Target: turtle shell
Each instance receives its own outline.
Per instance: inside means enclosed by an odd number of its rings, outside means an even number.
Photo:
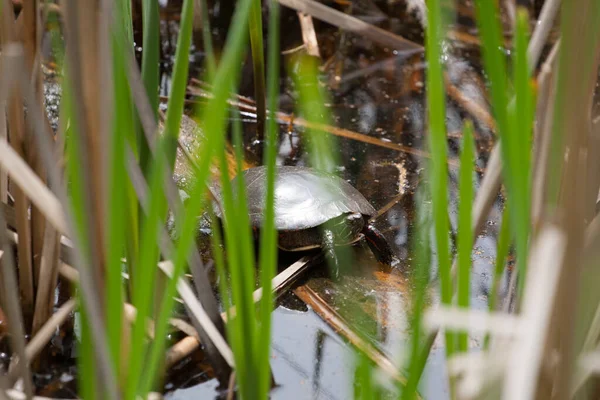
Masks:
[[[276,168],[275,197],[275,221],[276,229],[280,231],[296,231],[315,227],[335,218],[347,213],[359,213],[365,216],[373,216],[376,212],[374,208],[362,194],[346,181],[336,176],[323,173],[310,168],[294,166],[281,166]],[[246,186],[250,221],[254,226],[261,227],[265,206],[266,176],[267,170],[265,166],[247,169],[242,173]],[[233,182],[235,187],[236,176]]]

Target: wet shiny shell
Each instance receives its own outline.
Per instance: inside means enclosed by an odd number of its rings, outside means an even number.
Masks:
[[[275,198],[275,219],[276,229],[280,231],[296,231],[316,227],[332,219],[347,213],[358,213],[368,216],[374,215],[376,211],[361,193],[347,182],[335,176],[321,173],[307,167],[281,166],[276,169]],[[249,213],[251,222],[254,226],[261,226],[265,207],[266,167],[256,167],[244,171],[243,176],[247,189]]]

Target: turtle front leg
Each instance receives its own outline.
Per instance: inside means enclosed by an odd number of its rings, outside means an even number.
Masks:
[[[331,276],[335,279],[340,279],[340,269],[339,260],[335,251],[335,237],[333,231],[329,229],[325,228],[323,231],[322,247],[325,254],[325,257],[329,265],[330,269]]]
[[[389,244],[381,232],[373,226],[374,225],[370,223],[365,225],[362,232],[364,235],[367,243],[377,260],[381,263],[388,265],[395,266],[399,261],[393,252]]]

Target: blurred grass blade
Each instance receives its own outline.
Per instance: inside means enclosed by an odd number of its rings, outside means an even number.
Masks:
[[[114,106],[112,134],[110,138],[109,150],[108,175],[110,191],[108,195],[108,217],[106,235],[107,272],[106,281],[106,309],[116,313],[116,316],[107,319],[107,336],[113,364],[113,368],[117,377],[124,379],[120,370],[123,360],[130,357],[123,357],[124,352],[121,343],[130,338],[123,338],[122,323],[123,319],[119,310],[123,309],[124,297],[122,275],[122,258],[125,252],[126,237],[133,231],[137,232],[137,225],[133,227],[128,226],[127,198],[129,187],[129,182],[124,174],[125,146],[126,135],[122,132],[130,132],[134,130],[132,101],[126,71],[126,60],[125,53],[133,43],[128,40],[131,26],[130,2],[120,0],[115,8],[115,20],[113,24],[123,28],[124,35],[118,33],[112,36],[113,66],[113,102]]]
[[[330,174],[336,174],[336,168],[340,164],[337,150],[339,148],[336,138],[321,128],[325,126],[331,126],[330,112],[324,105],[329,103],[326,93],[321,88],[319,80],[318,59],[314,57],[301,54],[295,61],[296,65],[292,76],[299,92],[299,112],[310,124],[305,133],[310,163],[313,168],[322,172]],[[334,278],[340,278],[344,271],[352,267],[351,250],[346,246],[334,246],[333,250],[337,259],[337,266],[329,256],[327,261],[330,272]],[[334,232],[333,223],[327,222],[319,229],[330,229]]]
[[[373,376],[376,370],[374,365],[368,357],[362,351],[355,351],[355,363],[356,363],[354,375],[354,400],[362,400],[381,399],[382,395]]]
[[[444,84],[442,64],[442,54],[441,45],[444,37],[443,32],[441,5],[439,0],[433,0],[428,3],[428,20],[426,32],[426,58],[428,66],[426,85],[427,89],[428,138],[431,155],[429,179],[431,188],[431,196],[433,207],[435,238],[440,279],[441,303],[451,305],[453,287],[450,273],[451,265],[449,243],[448,196],[447,143],[445,122],[446,118]],[[446,331],[446,356],[452,355],[455,349],[454,336]]]
[[[157,0],[142,0],[143,32],[142,77],[150,105],[156,121],[158,113],[159,65],[159,35],[160,31],[159,20],[159,6]],[[137,123],[136,127],[138,139],[139,157],[141,168],[148,180],[148,167],[150,152],[147,142],[142,131],[141,124]],[[185,27],[182,17],[182,30],[181,34],[185,34]],[[184,53],[187,55],[187,48]],[[193,3],[193,1],[188,1],[188,3]],[[185,75],[187,78],[187,69]]]
[[[275,166],[277,154],[278,128],[275,113],[278,105],[279,89],[279,51],[280,47],[279,28],[280,8],[277,0],[270,0],[269,7],[267,90],[267,96],[269,115],[266,128],[266,149],[264,153],[264,163],[267,168],[267,180],[265,196],[265,210],[260,239],[260,282],[263,294],[260,304],[260,326],[259,341],[257,349],[257,362],[259,366],[269,366],[271,343],[271,315],[274,300],[272,291],[270,287],[277,268],[277,235],[275,227],[274,189],[275,185]],[[271,384],[270,368],[260,368],[258,379],[258,399],[266,398]]]
[[[243,198],[244,194],[239,192],[240,187],[244,190],[243,183],[234,188],[230,181],[225,156],[222,149],[218,149],[221,169],[221,195],[223,214],[225,244],[227,251],[230,279],[232,301],[237,311],[235,317],[228,321],[228,335],[234,354],[236,362],[236,377],[242,397],[254,398],[256,396],[255,387],[251,385],[250,376],[253,370],[252,366],[247,365],[253,362],[254,338],[256,331],[254,306],[248,290],[248,285],[254,285],[254,279],[250,282],[245,281],[246,274],[243,268],[254,269],[254,263],[252,259],[245,259],[242,247],[247,235],[248,226],[247,217],[238,222],[240,208],[236,207],[235,201],[238,196]],[[232,190],[236,190],[236,199]]]
[[[266,98],[264,56],[263,32],[262,15],[262,0],[253,0],[253,5],[250,12],[249,27],[250,38],[252,53],[254,88],[256,107],[257,112],[256,115],[256,136],[260,141],[264,138],[264,131],[266,115],[265,106],[266,108]]]
[[[334,173],[337,163],[337,154],[332,150],[337,148],[334,138],[326,132],[319,128],[322,126],[330,126],[329,112],[324,105],[326,103],[325,96],[322,92],[318,80],[318,60],[313,57],[302,54],[292,61],[297,65],[289,69],[294,71],[292,76],[299,92],[299,106],[301,115],[312,124],[306,130],[308,148],[308,152],[312,167],[327,173]]]
[[[431,247],[430,243],[432,223],[431,203],[429,194],[422,190],[416,193],[415,203],[420,205],[417,209],[417,219],[415,229],[415,235],[412,244],[414,257],[413,268],[414,272],[412,277],[414,289],[414,297],[412,311],[410,318],[411,333],[410,342],[410,356],[407,362],[408,379],[405,386],[399,388],[402,400],[411,400],[417,398],[417,388],[421,378],[425,364],[422,356],[424,343],[422,339],[423,331],[423,314],[426,307],[427,295],[427,290],[430,274],[431,255],[430,251]]]
[[[159,147],[155,158],[150,167],[150,175],[148,199],[149,203],[149,209],[143,221],[140,248],[144,250],[140,252],[139,266],[135,271],[132,298],[132,303],[137,310],[136,319],[133,325],[129,371],[127,380],[126,399],[135,399],[140,384],[140,380],[144,369],[144,358],[146,354],[146,320],[150,315],[153,304],[155,283],[157,272],[156,265],[159,258],[159,250],[157,244],[159,237],[159,227],[162,222],[162,214],[166,207],[166,201],[163,190],[163,184],[165,177],[165,173],[168,169],[166,163],[164,149]],[[163,143],[162,139],[159,143]]]
[[[533,123],[535,108],[534,98],[527,54],[528,40],[529,15],[525,9],[519,8],[517,15],[514,73],[515,98],[514,121],[512,125],[514,129],[510,137],[512,162],[513,166],[510,170],[515,176],[512,177],[516,201],[512,203],[519,208],[514,218],[520,222],[515,227],[518,231],[515,233],[519,272],[520,276],[518,293],[522,294],[524,289],[527,266],[530,228],[531,188],[530,176],[531,170],[531,154]]]
[[[175,57],[171,87],[165,121],[164,137],[166,141],[167,163],[172,170],[175,164],[175,160],[178,140],[179,130],[183,110],[188,77],[189,65],[189,56],[193,24],[194,0],[183,0],[180,25]]]
[[[529,81],[529,70],[527,60],[527,16],[519,11],[517,22],[514,74],[516,103],[509,105],[509,95],[513,92],[509,84],[505,56],[503,50],[501,28],[496,6],[492,1],[476,0],[477,21],[482,39],[484,66],[489,79],[492,104],[500,139],[502,143],[503,176],[507,189],[507,197],[511,218],[511,226],[514,230],[520,280],[518,285],[522,291],[525,283],[529,228],[530,220],[529,215],[530,203],[529,198],[531,133],[533,114],[533,98]]]
[[[473,126],[471,121],[467,120],[464,126],[463,133],[463,140],[459,184],[459,217],[458,226],[458,274],[457,299],[459,307],[469,308],[470,300],[471,254],[473,246],[473,238],[471,216],[472,207],[474,196],[473,168],[474,164],[474,151]],[[458,350],[462,352],[468,352],[468,334],[464,332],[459,334],[457,338]]]

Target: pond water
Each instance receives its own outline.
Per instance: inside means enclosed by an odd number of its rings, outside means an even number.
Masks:
[[[340,31],[315,19],[315,28],[322,55],[322,80],[331,98],[329,106],[334,126],[381,140],[377,145],[333,136],[340,160],[339,175],[355,186],[382,213],[375,222],[402,261],[399,270],[385,272],[376,262],[367,246],[359,245],[353,248],[354,271],[335,283],[323,273],[325,266],[316,267],[298,285],[309,288],[342,317],[349,327],[359,333],[379,351],[399,365],[406,354],[409,328],[407,320],[411,302],[410,277],[415,224],[415,192],[428,183],[425,175],[427,142],[424,88],[425,63],[420,55],[407,56],[379,46],[364,38]],[[288,299],[274,311],[272,358],[271,364],[277,388],[272,394],[273,399],[347,399],[353,397],[354,357],[352,345],[315,311],[296,298],[292,301]],[[464,37],[472,38],[472,17],[467,7],[450,28],[444,54],[450,88],[447,105],[447,119],[450,166],[450,198],[449,219],[455,231],[458,202],[456,161],[459,153],[463,120],[469,118],[475,122],[477,146],[477,166],[484,171],[495,136],[488,120],[472,113],[477,106],[489,115],[485,85],[481,76],[477,48]],[[492,281],[496,243],[502,201],[499,197],[482,233],[477,239],[473,253],[471,304],[476,309],[488,308],[488,295]],[[380,26],[419,43],[424,40],[417,11],[408,12],[402,1],[394,5],[380,1],[356,1],[352,7],[337,6],[342,10],[367,21],[375,15],[380,17]],[[448,398],[443,341],[438,337],[427,363],[421,391],[424,398],[437,399]],[[282,124],[278,163],[282,165],[308,165],[308,160],[301,127]],[[302,42],[296,12],[282,8],[282,51],[297,48]],[[171,391],[166,398],[180,400],[217,396],[216,380],[210,381]],[[254,141],[256,125],[251,111],[243,114],[248,160],[256,162],[263,142]],[[283,75],[279,110],[291,116],[294,112],[296,94],[289,78]],[[221,43],[226,29],[226,6],[217,7],[218,1],[211,9],[215,42]],[[253,93],[250,65],[246,61],[239,94],[252,97]],[[432,304],[437,301],[436,289],[435,250],[431,274]],[[196,60],[201,64],[203,57],[201,43],[197,42]],[[474,336],[470,342],[472,347],[481,347],[482,339]],[[387,148],[385,143],[406,146],[407,151]],[[284,268],[294,261],[284,257],[279,267]],[[501,290],[501,298],[505,293],[508,279],[505,275]],[[482,176],[477,172],[477,186]]]

